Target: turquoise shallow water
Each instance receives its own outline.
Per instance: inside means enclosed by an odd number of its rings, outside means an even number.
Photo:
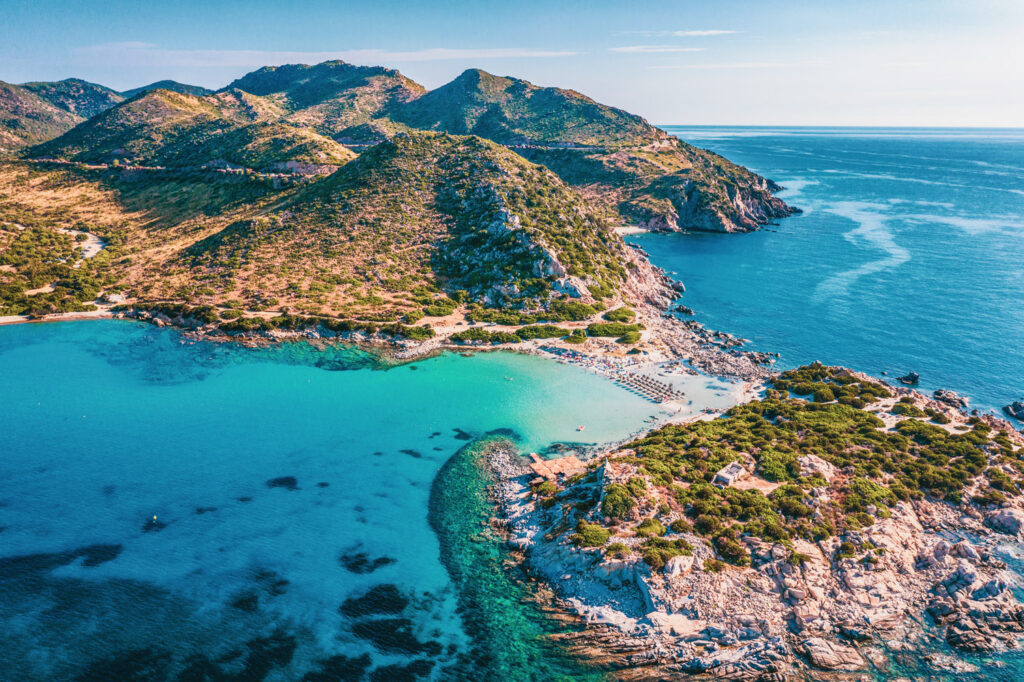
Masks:
[[[781,352],[784,367],[820,360],[891,378],[912,370],[922,374],[922,389],[950,388],[970,396],[976,407],[997,409],[1024,394],[1024,130],[944,130],[784,128],[694,128],[667,126],[668,131],[698,146],[709,148],[786,186],[785,201],[804,209],[804,215],[780,220],[778,226],[743,235],[705,234],[644,235],[632,239],[647,248],[654,262],[672,271],[688,288],[683,300],[707,326],[749,338],[753,349]]]
[[[0,590],[0,679],[130,679],[295,679],[314,673],[345,680],[345,671],[377,672],[377,679],[399,679],[423,672],[442,678],[471,659],[472,640],[457,612],[458,594],[449,577],[427,514],[432,484],[443,464],[470,439],[500,428],[518,433],[522,450],[540,450],[554,442],[580,440],[576,425],[586,424],[586,441],[622,439],[659,409],[594,374],[535,357],[502,353],[443,356],[383,371],[373,357],[354,351],[317,352],[302,343],[261,351],[214,344],[188,344],[175,332],[128,322],[92,321],[0,328]],[[479,476],[445,479],[477,495]],[[357,599],[375,587],[372,599]]]

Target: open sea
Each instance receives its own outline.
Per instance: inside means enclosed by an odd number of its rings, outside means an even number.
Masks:
[[[682,300],[706,326],[751,340],[750,349],[781,353],[780,367],[790,367],[818,360],[893,379],[913,370],[921,375],[921,390],[949,388],[968,396],[975,408],[996,409],[1024,397],[1024,130],[698,127],[664,126],[667,131],[696,146],[708,148],[787,187],[779,196],[805,212],[751,234],[653,234],[630,238],[688,287]]]

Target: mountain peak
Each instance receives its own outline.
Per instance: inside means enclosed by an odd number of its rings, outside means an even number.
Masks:
[[[162,80],[144,86],[124,91],[120,93],[123,98],[130,99],[142,93],[160,89],[185,94],[197,96],[204,96],[210,94],[212,91],[204,87],[187,84],[172,80]]]
[[[313,65],[291,64],[263,68],[252,72],[234,81],[221,91],[238,90],[268,99],[288,112],[286,119],[294,124],[312,127],[322,134],[335,135],[344,129],[366,123],[381,116],[388,108],[405,103],[423,94],[425,89],[396,71],[382,67],[353,65],[341,60],[332,60]]]
[[[573,91],[537,86],[524,80],[494,75],[480,69],[468,69],[452,81],[396,109],[389,114],[393,120],[415,128],[445,131],[456,134],[474,134],[505,144],[516,146],[527,145],[576,146],[596,145],[605,146],[646,144],[659,137],[659,132],[640,117],[612,107],[600,104]]]
[[[107,87],[77,78],[70,78],[52,82],[32,82],[23,84],[22,86],[58,108],[86,119],[90,118],[111,107],[124,99],[121,94]]]

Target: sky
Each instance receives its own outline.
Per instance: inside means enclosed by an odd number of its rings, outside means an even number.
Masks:
[[[393,67],[429,88],[440,86],[470,67],[579,91],[601,102],[639,114],[656,124],[713,125],[1024,126],[1024,0],[522,0],[507,1],[397,0],[296,2],[287,0],[176,0],[172,2],[109,0],[0,0],[0,80],[16,83],[78,77],[121,90],[168,78],[216,89],[262,65],[343,59],[352,63]]]

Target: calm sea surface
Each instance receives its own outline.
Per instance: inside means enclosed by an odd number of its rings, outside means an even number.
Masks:
[[[87,321],[0,328],[0,679],[282,680],[464,678],[528,679],[550,665],[550,675],[577,673],[540,641],[551,628],[522,601],[522,591],[501,572],[497,539],[483,534],[490,511],[469,444],[495,430],[518,437],[522,451],[541,450],[555,442],[616,440],[638,430],[659,408],[591,373],[540,358],[506,353],[446,355],[386,370],[372,356],[351,350],[318,351],[303,343],[258,350],[213,343],[188,344],[177,332],[124,321]],[[709,382],[704,399],[725,404],[731,386]]]
[[[713,150],[787,187],[782,197],[805,213],[779,221],[778,226],[743,235],[707,234],[644,235],[633,239],[688,287],[683,300],[707,326],[748,338],[753,349],[780,352],[785,368],[818,360],[892,378],[912,370],[921,374],[921,389],[951,388],[970,397],[975,407],[996,409],[1024,396],[1024,130],[736,128],[666,126],[667,130],[690,143]]]

